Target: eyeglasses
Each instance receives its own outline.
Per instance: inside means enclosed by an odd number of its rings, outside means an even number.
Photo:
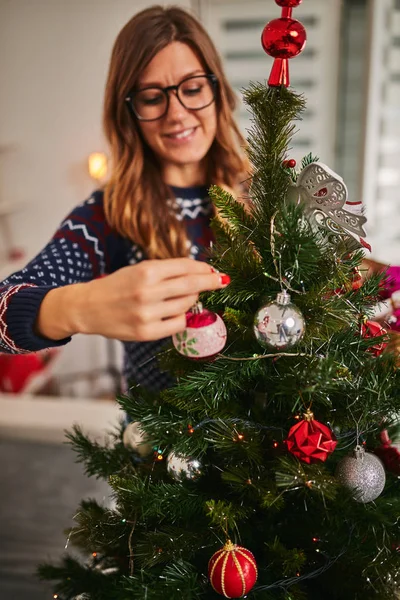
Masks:
[[[175,91],[177,97],[182,106],[189,110],[200,110],[210,105],[215,101],[218,82],[217,77],[213,74],[192,76],[185,79],[177,85],[165,87],[148,87],[132,92],[125,100],[128,104],[137,118],[142,121],[153,121],[162,118],[168,112],[169,104],[169,91]]]

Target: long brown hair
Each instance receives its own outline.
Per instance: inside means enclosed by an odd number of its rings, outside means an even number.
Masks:
[[[187,12],[177,7],[154,6],[138,13],[123,27],[115,42],[112,53],[105,93],[104,112],[104,128],[111,150],[112,173],[104,191],[106,217],[111,227],[143,248],[148,258],[166,258],[188,256],[187,241],[184,225],[172,212],[166,201],[172,192],[162,180],[157,158],[141,137],[136,121],[130,112],[125,99],[136,84],[142,72],[158,52],[174,41],[185,43],[197,54],[207,73],[214,73],[220,82],[217,98],[217,133],[207,157],[208,184],[226,185],[235,190],[240,180],[246,177],[247,160],[240,146],[245,142],[234,121],[232,113],[236,105],[235,95],[225,76],[220,59],[213,43],[202,25]]]

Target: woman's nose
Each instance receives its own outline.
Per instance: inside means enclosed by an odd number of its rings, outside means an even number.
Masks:
[[[176,91],[170,91],[169,96],[169,104],[167,116],[174,119],[179,119],[187,115],[188,110],[182,105],[178,98]]]

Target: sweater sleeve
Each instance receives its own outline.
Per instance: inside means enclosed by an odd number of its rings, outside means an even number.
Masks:
[[[91,198],[76,208],[68,215],[45,248],[21,270],[13,274],[0,284],[0,352],[19,353],[30,352],[63,345],[70,341],[70,337],[57,341],[50,340],[34,334],[34,325],[43,298],[52,288],[92,280],[114,270],[117,235],[111,232],[104,217],[102,192],[95,192]]]

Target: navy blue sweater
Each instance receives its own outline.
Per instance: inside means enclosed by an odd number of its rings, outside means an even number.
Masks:
[[[101,276],[110,274],[125,266],[135,264],[147,258],[142,249],[110,229],[105,220],[102,191],[95,191],[87,201],[77,207],[68,215],[45,248],[23,269],[13,274],[0,284],[0,351],[10,353],[31,352],[66,344],[71,338],[55,341],[46,339],[35,334],[33,329],[40,305],[47,292],[54,287],[89,281]],[[205,186],[188,188],[171,188],[175,196],[178,215],[185,222],[190,245],[190,257],[204,260],[204,250],[209,247],[212,235],[210,229],[210,219],[212,215],[212,206]],[[170,375],[159,371],[156,358],[166,339],[150,342],[124,342],[124,359],[123,374],[126,381],[132,380],[149,389],[161,390],[173,383]]]

